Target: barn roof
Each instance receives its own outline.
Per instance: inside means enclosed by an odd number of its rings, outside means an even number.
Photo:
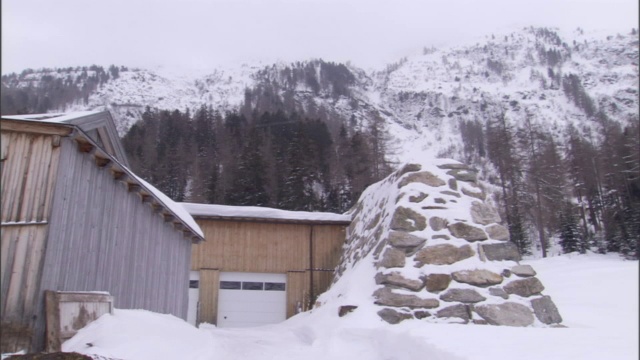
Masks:
[[[64,124],[73,125],[79,128],[86,133],[106,151],[111,155],[118,159],[119,162],[128,167],[129,165],[124,149],[120,143],[118,134],[113,119],[108,111],[82,111],[84,112],[60,113],[36,114],[20,115],[2,115],[3,119],[30,121],[42,123]]]
[[[351,224],[351,216],[348,215],[324,212],[291,211],[265,207],[247,206],[234,206],[210,204],[181,203],[190,214],[197,219],[209,219],[232,220],[278,222],[301,223],[334,224],[345,225]]]
[[[121,145],[110,114],[105,112],[83,112],[63,114],[42,114],[7,116],[2,114],[2,130],[15,131],[24,131],[69,136],[77,142],[79,151],[91,154],[94,158],[96,166],[109,168],[114,179],[125,182],[129,191],[139,193],[143,203],[149,203],[154,210],[158,212],[168,221],[172,221],[176,228],[183,231],[185,236],[195,242],[204,241],[204,234],[193,218],[182,206],[172,200],[156,188],[134,174],[128,167],[127,158]]]

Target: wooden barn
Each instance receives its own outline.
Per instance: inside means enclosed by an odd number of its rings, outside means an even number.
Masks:
[[[318,295],[328,289],[340,259],[345,238],[345,231],[351,220],[349,216],[329,213],[295,212],[267,208],[183,203],[184,208],[193,216],[203,231],[206,241],[192,247],[192,252],[189,321],[195,324],[206,322],[222,327],[248,327],[283,321],[301,311],[308,310]]]
[[[2,352],[13,350],[17,347],[27,347],[34,351],[43,350],[45,343],[45,291],[109,292],[113,297],[115,307],[121,309],[141,309],[170,314],[186,319],[188,308],[188,287],[192,244],[203,240],[202,232],[189,214],[159,191],[137,177],[130,171],[112,119],[108,112],[83,112],[85,113],[2,116],[0,125],[1,139],[1,292]]]

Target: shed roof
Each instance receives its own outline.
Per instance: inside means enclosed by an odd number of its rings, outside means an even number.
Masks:
[[[194,218],[229,220],[280,222],[299,223],[330,224],[347,225],[351,223],[351,216],[349,215],[324,212],[291,211],[265,207],[247,206],[235,206],[211,204],[182,203],[183,206]]]
[[[188,233],[195,243],[205,239],[202,231],[193,218],[182,206],[172,200],[156,188],[137,176],[128,168],[125,155],[116,132],[104,131],[101,136],[101,144],[86,132],[100,127],[99,123],[103,123],[102,127],[111,125],[115,131],[115,126],[109,112],[84,112],[64,114],[39,114],[8,116],[2,115],[2,130],[20,131],[21,127],[17,127],[11,124],[28,122],[36,125],[30,127],[22,128],[30,132],[39,132],[41,127],[36,127],[41,124],[50,127],[57,127],[69,129],[66,134],[74,139],[79,145],[79,151],[91,153],[95,158],[97,167],[109,165],[112,174],[117,180],[125,182],[131,191],[136,190],[140,195],[143,202],[150,203],[154,208],[159,208],[160,213],[167,219],[173,219],[174,225]],[[121,150],[115,152],[121,152],[121,156],[117,156],[103,148],[105,140]]]

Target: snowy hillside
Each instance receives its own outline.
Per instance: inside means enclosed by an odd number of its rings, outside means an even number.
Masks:
[[[617,255],[572,254],[552,258],[522,261],[534,267],[563,314],[565,328],[518,328],[483,325],[431,324],[416,320],[408,320],[396,325],[390,325],[379,319],[371,309],[359,308],[343,317],[338,317],[338,303],[355,301],[362,295],[357,286],[361,277],[371,275],[369,271],[360,271],[350,280],[354,285],[347,299],[338,299],[336,291],[326,294],[336,300],[309,312],[300,314],[280,324],[247,329],[219,329],[206,324],[197,329],[176,317],[135,310],[116,310],[115,315],[106,315],[88,326],[63,345],[64,350],[106,356],[119,359],[181,359],[202,360],[223,359],[227,360],[276,359],[386,359],[493,360],[518,358],[524,360],[563,360],[567,359],[598,360],[606,359],[633,360],[638,359],[638,261],[621,261]]]
[[[101,84],[85,101],[77,101],[60,110],[89,110],[105,107],[115,113],[121,135],[139,118],[146,106],[169,110],[194,110],[203,105],[210,105],[224,113],[238,108],[246,99],[245,90],[271,88],[280,99],[274,103],[291,111],[299,108],[312,116],[320,116],[325,112],[361,127],[378,115],[386,120],[389,132],[397,141],[393,141],[396,159],[409,161],[426,153],[443,155],[467,162],[471,160],[462,147],[460,125],[462,121],[482,123],[504,111],[512,124],[520,127],[525,116],[542,126],[561,140],[568,125],[572,124],[585,136],[597,137],[601,125],[587,119],[591,117],[572,100],[563,89],[563,78],[574,74],[594,104],[594,110],[601,110],[612,120],[625,124],[638,117],[638,35],[590,33],[579,29],[565,32],[555,29],[528,28],[513,33],[487,35],[473,44],[441,49],[425,48],[424,54],[405,58],[377,73],[367,73],[350,65],[346,66],[352,79],[343,83],[349,91],[339,91],[326,83],[328,71],[313,61],[291,64],[239,64],[234,68],[216,69],[207,74],[147,69],[130,69],[120,72],[119,77]],[[4,86],[36,86],[38,71]],[[310,63],[314,70],[303,79],[291,80],[291,69],[308,67]]]
[[[546,129],[562,143],[565,129],[570,124],[580,130],[585,137],[596,136],[601,129],[597,123],[588,120],[588,116],[563,91],[562,76],[577,75],[588,95],[594,100],[596,107],[604,111],[610,118],[623,124],[638,120],[638,35],[601,36],[589,35],[576,31],[560,37],[554,32],[548,32],[541,29],[527,29],[520,32],[496,36],[488,34],[482,43],[446,49],[426,49],[425,54],[408,58],[391,71],[377,74],[376,88],[381,95],[380,103],[388,108],[387,117],[397,137],[404,140],[399,155],[404,161],[428,152],[459,158],[462,153],[459,121],[483,122],[505,111],[510,122],[517,127],[522,127],[524,117],[530,117],[534,124]]]

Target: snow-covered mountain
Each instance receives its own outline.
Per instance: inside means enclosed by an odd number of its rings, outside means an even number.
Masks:
[[[238,108],[242,104],[256,100],[261,91],[255,91],[252,98],[247,97],[246,90],[270,88],[279,96],[279,107],[293,107],[317,114],[325,112],[361,127],[377,115],[383,118],[393,139],[395,157],[402,161],[409,161],[426,153],[443,155],[469,161],[464,155],[460,127],[462,121],[480,123],[502,111],[507,114],[508,121],[517,126],[528,116],[534,123],[544,127],[561,141],[566,127],[570,123],[585,136],[596,137],[600,129],[598,123],[588,120],[594,114],[586,114],[563,88],[563,80],[573,75],[585,92],[593,101],[594,109],[603,111],[611,119],[623,125],[638,119],[638,34],[591,34],[580,29],[565,33],[555,29],[527,28],[514,33],[489,35],[476,43],[441,49],[425,48],[422,54],[403,59],[381,71],[369,73],[352,66],[313,61],[293,64],[241,64],[234,68],[218,69],[204,76],[163,70],[129,69],[120,72],[118,77],[102,84],[86,98],[56,110],[85,110],[105,107],[114,113],[121,135],[136,121],[147,106],[162,109],[194,110],[202,105],[210,105],[224,113]],[[10,84],[3,78],[5,86],[24,87],[37,85],[37,76],[70,76],[59,71],[35,72]]]

